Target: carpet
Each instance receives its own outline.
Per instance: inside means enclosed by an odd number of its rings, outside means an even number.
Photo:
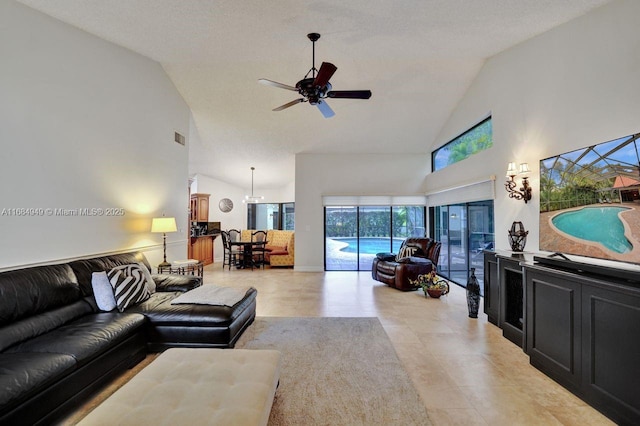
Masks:
[[[269,426],[305,425],[430,425],[426,410],[407,373],[403,368],[385,331],[377,318],[300,318],[258,317],[237,342],[236,348],[261,349],[277,349],[283,354],[283,363],[279,385],[269,421]]]

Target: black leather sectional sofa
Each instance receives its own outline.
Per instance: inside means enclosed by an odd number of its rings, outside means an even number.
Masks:
[[[232,307],[205,305],[170,305],[171,301],[180,294],[203,284],[199,277],[175,275],[152,275],[158,289],[149,299],[122,312],[100,312],[92,293],[91,278],[93,272],[107,271],[116,266],[140,262],[150,266],[142,253],[126,253],[80,260],[62,264],[34,267],[0,273],[0,424],[20,425],[50,424],[92,392],[143,359],[148,351],[156,351],[175,346],[202,347],[232,347],[255,317],[257,291],[250,287],[243,299]]]

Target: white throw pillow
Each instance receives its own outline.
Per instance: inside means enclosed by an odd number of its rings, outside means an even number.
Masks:
[[[117,307],[113,289],[107,276],[106,272],[102,271],[103,272],[92,272],[92,279],[91,283],[95,300],[98,307],[101,311],[111,311]]]
[[[145,283],[150,294],[152,294],[156,292],[156,286],[155,282],[152,277],[151,273],[145,264],[141,262],[138,263],[143,272],[145,276]]]

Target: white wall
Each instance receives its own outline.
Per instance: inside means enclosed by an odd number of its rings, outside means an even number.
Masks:
[[[640,1],[626,0],[612,3],[519,45],[488,60],[440,133],[434,147],[442,145],[489,113],[493,116],[494,148],[430,175],[427,180],[427,188],[441,188],[444,181],[453,186],[457,183],[485,179],[492,174],[497,175],[495,209],[496,248],[508,249],[507,232],[514,220],[522,221],[529,233],[526,251],[538,251],[539,229],[539,159],[635,133],[640,131],[640,34],[637,23],[640,12]],[[527,204],[508,198],[503,186],[508,161],[528,162],[532,170],[533,200]]]
[[[181,232],[167,235],[169,260],[186,257],[188,194],[187,147],[174,143],[174,131],[189,135],[189,109],[159,64],[9,0],[0,0],[0,139],[2,150],[0,161],[0,234],[0,268],[44,262],[100,253],[139,248],[148,249],[152,265],[160,261],[162,236],[150,233],[151,218],[160,215],[175,216]],[[124,216],[65,217],[47,214],[45,209],[73,209],[78,208],[124,208]],[[33,208],[46,213],[16,216],[10,209]]]
[[[424,155],[375,156],[302,154],[296,155],[296,270],[323,270],[323,195],[352,194],[372,195],[385,194],[417,194],[477,182],[485,182],[496,174],[495,225],[497,248],[508,249],[507,232],[514,220],[522,221],[530,232],[526,249],[530,251],[538,250],[539,182],[539,159],[631,134],[640,131],[640,50],[640,34],[637,30],[637,18],[640,14],[640,1],[627,0],[614,2],[504,52],[489,59],[452,114],[432,147],[425,146]],[[443,144],[489,115],[493,115],[494,147],[438,172],[429,174],[431,150]],[[528,204],[508,198],[503,186],[508,161],[528,162],[532,168],[531,179],[534,188],[533,199]]]
[[[324,267],[324,223],[322,197],[328,195],[424,195],[424,179],[430,168],[430,156],[426,154],[403,155],[375,154],[364,155],[334,154],[297,154],[296,158],[295,215],[295,271],[322,271]]]

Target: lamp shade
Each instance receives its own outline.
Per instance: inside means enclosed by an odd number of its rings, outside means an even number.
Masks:
[[[528,163],[521,163],[519,167],[519,174],[525,174],[530,173],[530,171]]]
[[[174,217],[163,217],[159,218],[153,218],[152,220],[151,233],[160,233],[177,232],[177,228],[176,221]]]
[[[506,177],[511,177],[517,175],[518,172],[516,167],[516,163],[512,162],[510,162],[509,164],[508,162],[508,167],[506,175]]]

